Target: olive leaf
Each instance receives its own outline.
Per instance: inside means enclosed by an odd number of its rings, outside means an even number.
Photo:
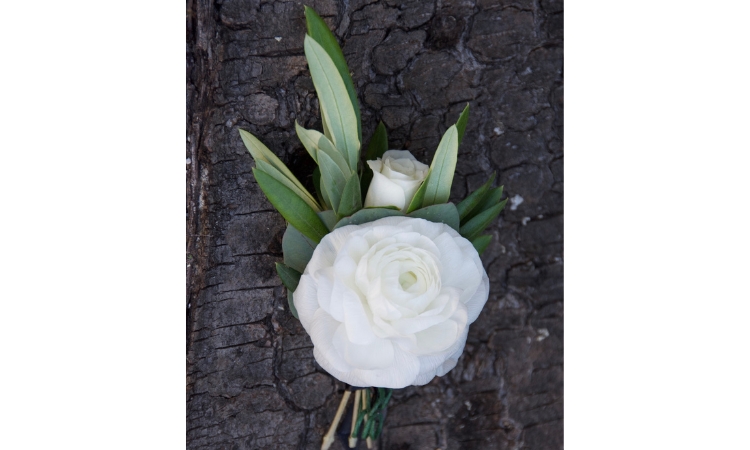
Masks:
[[[483,235],[478,237],[471,241],[472,244],[480,255],[484,252],[490,243],[492,238],[492,235]]]
[[[306,35],[304,42],[304,48],[314,85],[318,94],[322,115],[331,134],[334,146],[345,155],[351,169],[356,170],[359,158],[360,141],[356,113],[342,78],[330,56],[312,37]]]
[[[353,214],[362,208],[362,196],[360,187],[359,176],[355,173],[351,174],[344,187],[337,213],[341,216],[348,216]]]
[[[457,207],[461,221],[464,222],[465,218],[483,201],[490,187],[496,176],[496,173],[493,173],[488,180],[479,188],[473,192],[458,204]]]
[[[458,139],[458,132],[455,124],[446,131],[441,140],[432,161],[427,178],[424,182],[425,187],[421,207],[448,202],[453,178],[457,161]]]
[[[493,206],[478,214],[467,222],[465,225],[461,226],[459,231],[462,236],[471,241],[478,237],[499,214],[502,210],[507,202],[507,199]]]

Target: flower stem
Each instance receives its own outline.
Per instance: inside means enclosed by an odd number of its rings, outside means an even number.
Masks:
[[[321,450],[328,450],[334,441],[335,432],[337,428],[346,407],[351,391],[346,390],[340,403],[336,413],[333,421],[329,429],[323,439],[321,447]]]

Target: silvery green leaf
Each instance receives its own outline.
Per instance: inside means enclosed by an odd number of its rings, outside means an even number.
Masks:
[[[407,213],[410,213],[422,207],[425,194],[426,182],[429,177],[430,172],[428,169],[428,173],[426,179],[422,183],[415,194],[410,203],[407,209]]]
[[[425,184],[424,197],[422,201],[422,206],[429,206],[435,204],[445,203],[448,201],[453,178],[457,161],[458,139],[458,134],[456,125],[452,125],[446,132],[442,138],[431,163],[429,173],[424,183]]]
[[[492,237],[491,235],[483,235],[471,240],[472,244],[480,255],[486,250],[491,241]]]
[[[283,184],[294,192],[299,197],[307,203],[313,210],[317,212],[321,210],[320,206],[317,202],[307,190],[303,188],[301,189],[274,167],[265,161],[261,160],[256,160],[256,168],[270,175],[275,179]]]
[[[337,212],[339,216],[348,216],[353,214],[362,208],[362,196],[360,186],[359,177],[357,173],[352,173],[347,181],[343,191],[339,206]]]
[[[312,196],[279,158],[274,154],[252,134],[244,130],[240,129],[239,131],[244,144],[255,161],[263,161],[271,165],[282,174],[301,191],[306,194],[302,198],[306,197],[312,200],[316,205],[312,208],[320,211],[320,207]]]
[[[345,85],[350,101],[353,106],[356,117],[359,141],[362,141],[360,111],[356,94],[356,90],[348,68],[342,51],[335,37],[321,17],[313,10],[305,5],[305,12],[307,27],[307,34],[311,36],[326,52],[330,57],[337,69]],[[327,127],[324,122],[324,129]]]
[[[345,155],[351,169],[356,170],[359,158],[360,141],[356,113],[343,80],[330,56],[326,52],[314,39],[306,35],[304,43],[305,53],[321,107],[321,112],[332,136],[334,146]]]
[[[348,177],[326,152],[320,151],[318,156],[321,172],[321,183],[325,192],[328,196],[334,211],[338,212],[340,200]]]
[[[323,134],[315,130],[308,130],[300,126],[298,122],[295,119],[295,129],[298,136],[301,142],[310,155],[317,164],[318,160],[317,157],[319,136]]]
[[[463,138],[468,121],[469,113],[469,105],[468,102],[466,106],[460,115],[458,120],[456,124],[458,135],[458,144],[460,144]]]
[[[403,216],[404,214],[397,210],[386,208],[367,208],[359,211],[350,216],[342,218],[336,225],[335,228],[339,228],[348,225],[357,225],[374,221],[384,217],[395,216]]]
[[[471,241],[480,235],[495,218],[497,217],[504,207],[507,201],[507,199],[493,206],[478,214],[467,222],[466,224],[460,227],[460,234],[467,239]]]
[[[333,230],[335,226],[339,219],[335,212],[331,210],[325,210],[327,211],[322,211],[317,214],[323,222],[328,228],[329,230]]]
[[[253,174],[259,186],[270,202],[281,214],[285,219],[303,234],[315,242],[320,242],[323,236],[328,233],[328,229],[308,204],[282,183],[273,178],[272,176],[256,168],[253,168]]]
[[[444,223],[459,232],[460,224],[459,214],[454,203],[445,203],[434,205],[419,209],[408,214],[409,217],[420,218],[433,222],[440,223]]]
[[[494,172],[490,177],[487,182],[468,196],[457,205],[457,209],[462,223],[467,217],[484,199],[490,187],[496,176]]]
[[[310,260],[317,244],[298,231],[291,223],[285,230],[282,240],[283,260],[286,265],[302,273]]]
[[[300,272],[284,264],[276,262],[276,268],[277,272],[282,282],[287,289],[292,292],[296,290],[300,280],[301,276]]]
[[[330,206],[324,198],[323,193],[321,186],[321,176],[319,167],[315,167],[312,175],[314,188],[315,188],[318,200],[321,206],[326,208],[330,208]]]

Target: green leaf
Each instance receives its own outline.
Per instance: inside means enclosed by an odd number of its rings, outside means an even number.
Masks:
[[[295,318],[299,318],[293,299],[293,293],[297,288],[301,275],[299,272],[281,263],[276,263],[276,270],[282,282],[287,289],[287,294],[290,311]]]
[[[427,178],[428,180],[430,173],[428,169],[428,173],[426,179],[422,183],[416,192],[409,205],[407,209],[407,213],[410,213],[422,207],[425,194],[426,186]]]
[[[282,263],[276,262],[276,268],[277,272],[282,282],[287,289],[292,292],[296,290],[300,280],[302,274],[296,270]]]
[[[359,158],[360,140],[356,113],[342,78],[331,58],[315,39],[307,35],[304,42],[305,53],[321,107],[321,113],[332,135],[333,144],[345,155],[351,169],[356,170]]]
[[[316,214],[313,209],[290,189],[275,179],[270,175],[253,167],[253,174],[259,186],[263,191],[272,205],[278,210],[285,219],[303,234],[315,242],[318,242],[329,232],[325,225]]]
[[[386,208],[367,208],[359,211],[348,217],[345,217],[336,224],[335,228],[339,228],[348,225],[357,225],[374,221],[384,217],[395,216],[403,216],[404,214],[397,210]]]
[[[388,149],[387,131],[382,121],[380,121],[369,143],[366,155],[366,160],[375,160],[381,157]]]
[[[321,178],[320,171],[319,167],[315,167],[312,175],[314,188],[315,188],[319,203],[324,207],[329,208],[331,207],[323,197],[323,193],[321,187]]]
[[[321,133],[315,130],[308,130],[300,126],[298,122],[295,119],[295,129],[299,139],[305,148],[316,163],[318,162],[317,156],[318,148],[318,142],[320,138]]]
[[[330,201],[334,211],[338,212],[340,200],[347,180],[347,176],[333,160],[325,153],[321,151],[318,156],[321,172],[321,184]]]
[[[293,292],[288,290],[287,291],[287,295],[289,308],[291,313],[295,318],[299,319],[299,317],[298,313],[294,304],[293,296]]]
[[[424,199],[422,201],[422,206],[444,203],[448,201],[453,178],[457,161],[458,139],[458,134],[456,125],[452,125],[446,132],[442,138],[431,163],[429,173],[424,183],[425,185]]]
[[[502,186],[489,189],[481,201],[467,216],[464,222],[467,222],[477,215],[491,207],[499,203],[503,192],[503,186]]]
[[[382,120],[378,125],[369,143],[366,155],[366,161],[375,160],[381,157],[388,149],[387,132]],[[362,190],[362,197],[365,198],[370,184],[373,177],[372,169],[370,169],[369,165],[365,164],[363,168],[361,184]]]
[[[319,217],[327,227],[328,229],[332,231],[339,219],[335,212],[331,210],[325,210],[327,211],[322,211],[318,213]]]
[[[458,144],[460,144],[463,138],[468,121],[469,113],[469,105],[468,102],[466,106],[460,115],[458,121],[456,122],[456,126],[458,134]]]
[[[468,196],[457,205],[457,209],[462,222],[474,209],[478,205],[482,202],[497,174],[493,173],[490,177],[487,182]]]
[[[316,212],[322,209],[317,202],[307,190],[303,188],[301,189],[270,164],[262,160],[256,160],[256,167],[271,176],[275,179],[283,184],[295,193],[299,197],[303,200]]]
[[[314,209],[320,210],[319,206],[313,197],[292,173],[281,160],[254,136],[250,133],[241,129],[239,131],[244,144],[257,164],[258,161],[264,161],[272,166],[292,183],[301,191],[305,194],[302,198],[307,197],[317,206],[310,206]]]
[[[337,213],[341,216],[348,216],[353,214],[362,208],[362,200],[359,177],[356,173],[350,174],[350,176],[345,185]]]
[[[504,207],[507,201],[507,199],[493,206],[478,214],[461,227],[459,232],[462,236],[471,241],[480,235],[495,218],[497,217]]]
[[[483,235],[478,237],[471,241],[472,244],[480,255],[484,252],[490,243],[492,238],[492,235]]]
[[[286,265],[301,273],[304,272],[305,268],[312,256],[317,244],[302,234],[293,225],[288,225],[284,233],[282,240],[283,260]]]
[[[356,117],[358,137],[360,142],[362,139],[360,110],[357,98],[355,87],[342,51],[335,37],[321,17],[311,8],[305,6],[305,12],[307,27],[307,34],[319,44],[325,51],[331,59],[343,81],[345,85],[350,101],[353,106]]]
[[[444,204],[432,205],[415,211],[407,215],[410,217],[421,218],[433,222],[440,223],[444,223],[459,232],[460,224],[459,214],[454,203],[446,203]]]

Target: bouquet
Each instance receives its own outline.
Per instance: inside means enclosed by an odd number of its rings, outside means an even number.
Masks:
[[[323,132],[296,126],[298,138],[317,165],[312,175],[314,194],[258,139],[243,129],[239,133],[256,164],[252,171],[260,188],[289,224],[282,239],[283,261],[275,265],[279,276],[288,293],[289,308],[311,337],[316,362],[331,375],[348,385],[332,424],[323,441],[323,450],[330,446],[353,391],[349,447],[355,447],[358,438],[366,439],[369,448],[380,433],[392,390],[427,383],[453,369],[463,351],[470,324],[476,320],[488,298],[490,283],[479,256],[489,244],[492,236],[481,234],[505,207],[501,187],[493,187],[494,174],[482,186],[457,204],[448,202],[460,145],[467,125],[469,105],[443,135],[429,166],[417,160],[409,151],[388,149],[387,131],[381,121],[368,144],[364,163],[361,159],[362,127],[356,91],[338,41],[318,14],[306,6],[307,34],[304,41],[304,50],[320,105]]]

